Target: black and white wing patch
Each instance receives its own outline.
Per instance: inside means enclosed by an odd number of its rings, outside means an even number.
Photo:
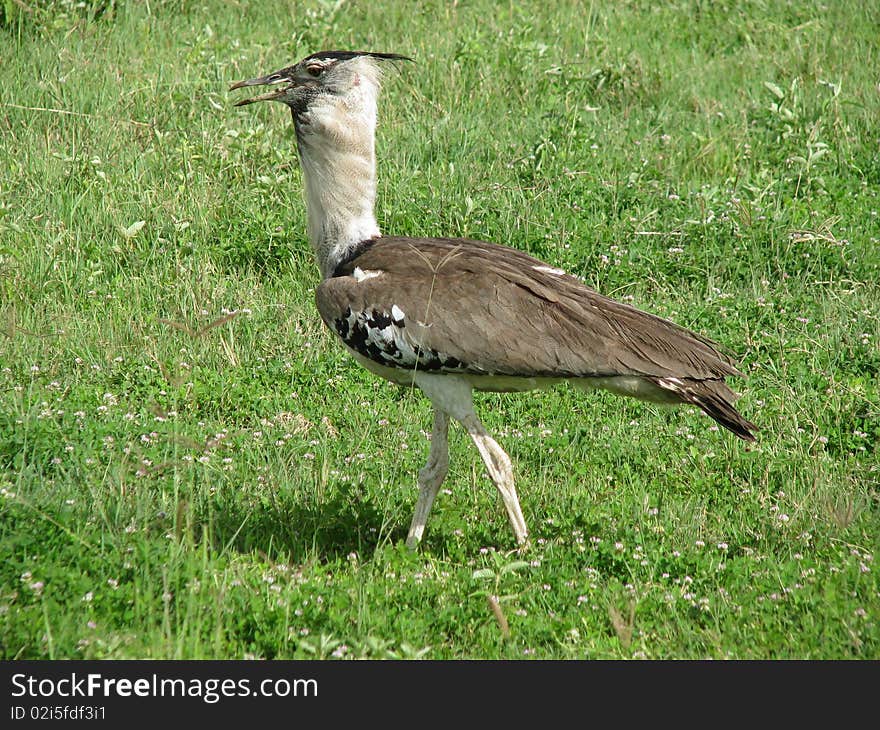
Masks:
[[[410,370],[464,372],[467,368],[464,363],[453,357],[422,346],[415,342],[407,328],[407,315],[394,303],[389,309],[377,308],[353,309],[349,306],[331,321],[334,331],[348,347],[375,362],[384,366]]]

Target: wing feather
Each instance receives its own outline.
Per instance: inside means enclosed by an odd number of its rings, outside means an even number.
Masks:
[[[322,283],[315,294],[323,321],[351,346],[354,323],[361,322],[358,338],[363,339],[365,328],[375,342],[371,352],[362,352],[381,364],[402,367],[422,367],[459,372],[530,377],[591,377],[636,376],[662,378],[716,379],[739,374],[733,363],[713,342],[676,324],[598,294],[575,277],[562,273],[523,252],[503,246],[464,239],[381,238]],[[382,342],[390,342],[389,352],[393,351],[395,338],[410,346],[413,356],[393,358],[375,349]],[[387,331],[368,324],[384,323],[394,307],[406,316]],[[352,275],[355,268],[380,274],[358,280]]]

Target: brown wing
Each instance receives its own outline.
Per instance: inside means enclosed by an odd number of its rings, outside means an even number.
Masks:
[[[462,239],[416,239],[382,237],[322,283],[315,294],[322,319],[353,349],[383,365],[483,374],[535,377],[601,377],[633,375],[651,378],[714,380],[740,373],[712,342],[675,324],[598,294],[574,277],[567,275],[520,251],[493,244]]]

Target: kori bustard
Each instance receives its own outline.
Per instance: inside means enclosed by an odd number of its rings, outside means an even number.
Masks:
[[[237,106],[263,101],[280,101],[291,109],[304,180],[309,238],[322,276],[315,295],[321,318],[358,362],[373,373],[401,385],[418,387],[433,403],[434,418],[427,464],[418,473],[418,497],[406,544],[414,548],[422,538],[429,513],[449,467],[447,435],[450,417],[461,423],[471,437],[502,499],[518,544],[526,543],[528,532],[516,492],[510,458],[488,432],[474,411],[472,391],[523,391],[567,381],[587,389],[599,388],[644,400],[668,404],[693,404],[743,440],[753,441],[755,427],[734,408],[735,395],[724,378],[742,374],[711,340],[673,323],[601,295],[562,270],[511,247],[461,238],[416,238],[382,235],[373,212],[376,193],[375,131],[382,65],[406,56],[367,52],[329,51],[312,54],[296,64],[270,74],[233,84],[231,88],[273,85],[267,93],[237,102]]]

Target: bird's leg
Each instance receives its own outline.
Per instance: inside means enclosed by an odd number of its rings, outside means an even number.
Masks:
[[[494,484],[501,496],[518,543],[522,545],[527,541],[528,532],[515,489],[511,462],[506,453],[490,435],[474,412],[472,396],[472,387],[465,379],[451,375],[441,375],[421,372],[415,374],[415,382],[429,398],[432,402],[436,412],[441,410],[457,420],[465,427],[475,444]],[[423,501],[420,492],[419,504]]]
[[[416,503],[415,510],[406,543],[408,548],[415,549],[421,541],[434,499],[448,471],[448,434],[449,416],[439,408],[435,408],[430,450],[426,464],[419,472],[418,477],[419,495]]]
[[[474,442],[489,473],[490,477],[498,490],[504,503],[511,525],[516,537],[517,542],[521,545],[527,542],[528,533],[515,488],[511,461],[507,454],[491,436],[473,411],[460,420]]]

